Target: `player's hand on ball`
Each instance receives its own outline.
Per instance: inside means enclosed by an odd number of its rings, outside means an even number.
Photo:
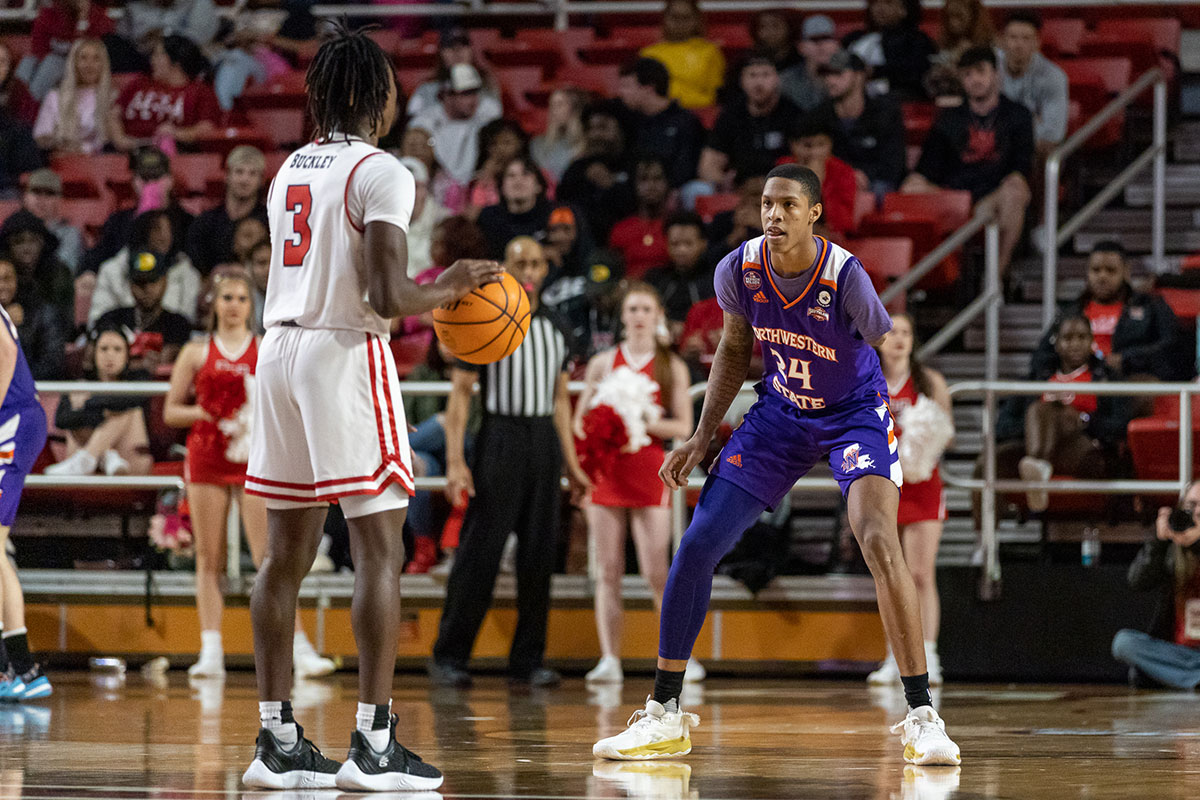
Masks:
[[[477,259],[459,259],[438,277],[437,282],[449,284],[460,297],[488,283],[498,282],[504,270],[500,264],[494,261]]]
[[[694,436],[682,445],[672,451],[667,455],[659,472],[660,478],[668,488],[673,490],[686,487],[688,478],[692,470],[699,464],[707,449],[707,443],[699,440]]]
[[[469,468],[464,464],[454,464],[447,467],[447,485],[445,493],[448,500],[454,508],[464,505],[464,497],[474,497],[475,493],[472,474]]]

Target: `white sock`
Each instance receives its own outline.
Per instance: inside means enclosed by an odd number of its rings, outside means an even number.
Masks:
[[[366,703],[358,703],[356,717],[356,729],[364,735],[372,749],[377,752],[381,752],[387,749],[389,739],[391,735],[390,720],[391,700],[389,699],[386,711],[389,722],[382,728],[375,728],[377,711],[382,712],[382,707]]]
[[[222,633],[218,630],[203,630],[201,633],[201,657],[207,654],[219,655],[223,655]]]
[[[20,628],[16,628],[9,631],[4,631],[1,638],[8,638],[23,634],[27,634],[27,630],[24,626]]]
[[[260,720],[261,726],[272,733],[281,744],[290,749],[298,740],[298,729],[291,717],[290,701],[287,710],[288,722],[283,722],[284,703],[280,701],[259,702]]]

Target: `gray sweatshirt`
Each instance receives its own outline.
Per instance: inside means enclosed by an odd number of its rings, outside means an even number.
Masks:
[[[1063,70],[1039,53],[1035,53],[1029,67],[1022,76],[1014,77],[1006,69],[1003,51],[997,51],[998,67],[1003,80],[1003,93],[1011,100],[1025,105],[1035,117],[1035,140],[1059,143],[1065,138],[1068,119],[1068,79]]]

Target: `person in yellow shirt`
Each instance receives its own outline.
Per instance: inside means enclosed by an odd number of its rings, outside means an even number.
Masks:
[[[717,92],[723,84],[726,65],[723,54],[717,45],[703,38],[703,18],[695,0],[668,0],[663,19],[663,41],[643,48],[640,54],[644,57],[656,59],[666,66],[670,75],[669,96],[686,109],[704,108],[715,104]]]

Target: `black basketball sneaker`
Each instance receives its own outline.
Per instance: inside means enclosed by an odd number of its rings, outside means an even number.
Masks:
[[[428,764],[395,740],[395,732],[398,716],[394,714],[390,718],[388,747],[383,751],[375,751],[362,733],[356,730],[352,733],[350,750],[347,759],[337,774],[336,782],[337,788],[347,791],[431,791],[441,786],[444,779],[442,773],[436,768]]]
[[[303,730],[297,723],[298,742],[287,750],[269,730],[261,729],[257,738],[255,758],[243,776],[243,783],[249,787],[266,789],[337,788],[335,779],[341,764],[324,756],[312,742],[304,738]]]

